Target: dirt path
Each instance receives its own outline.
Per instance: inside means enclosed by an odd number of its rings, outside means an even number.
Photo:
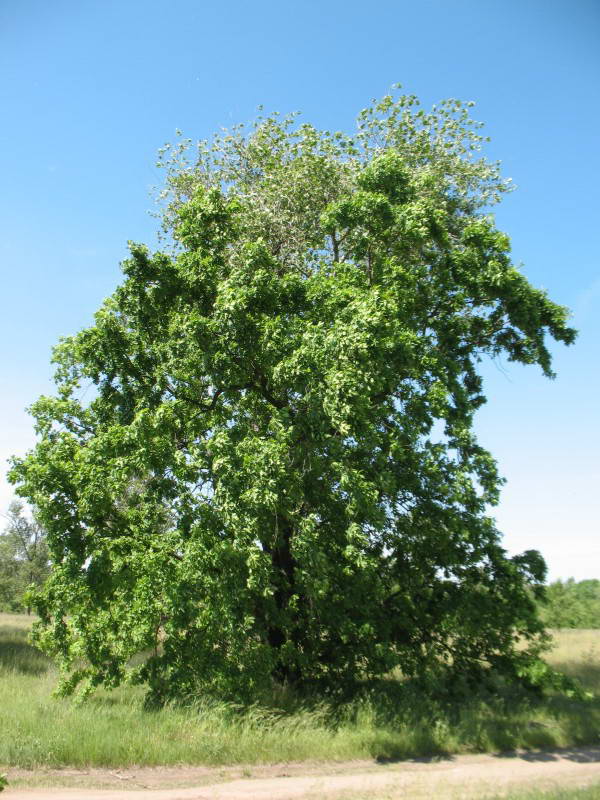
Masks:
[[[262,767],[214,769],[204,768],[164,768],[129,770],[50,771],[45,773],[8,772],[13,785],[6,790],[6,800],[122,800],[286,800],[326,798],[384,800],[431,798],[480,798],[520,789],[565,787],[574,788],[600,782],[600,747],[537,753],[524,753],[501,755],[469,755],[434,761],[421,760],[384,764],[363,761],[343,764],[319,765],[294,764]],[[43,782],[71,784],[51,787],[18,787],[19,782]],[[106,788],[86,788],[82,783],[100,785]]]

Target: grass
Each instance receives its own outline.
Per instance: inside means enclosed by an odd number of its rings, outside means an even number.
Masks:
[[[600,629],[579,630],[575,629],[565,629],[555,632],[555,646],[548,660],[553,666],[578,679],[592,691],[600,696]]]
[[[395,681],[383,681],[371,694],[334,711],[324,704],[315,703],[286,710],[253,706],[244,710],[228,704],[200,703],[192,708],[169,707],[156,712],[143,709],[143,690],[125,687],[111,693],[99,692],[82,705],[50,697],[57,678],[53,665],[28,642],[29,618],[0,613],[0,765],[21,768],[199,764],[253,764],[291,761],[375,758],[384,761],[418,756],[465,752],[491,752],[522,748],[537,749],[599,743],[600,739],[600,700],[584,702],[558,697],[538,701],[522,693],[482,696],[449,706],[406,691]],[[564,631],[556,634],[556,648],[547,659],[600,694],[600,631]]]
[[[529,791],[506,795],[490,797],[485,798],[485,800],[600,800],[600,784],[590,786],[581,788],[569,789],[559,789],[547,791]]]

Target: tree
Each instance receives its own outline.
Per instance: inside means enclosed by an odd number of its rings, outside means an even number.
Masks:
[[[10,505],[7,517],[8,525],[0,535],[0,607],[10,611],[26,611],[30,613],[30,604],[24,595],[30,587],[41,587],[49,573],[49,554],[44,530],[35,518],[29,519],[24,515],[22,505],[15,502]]]
[[[478,675],[485,662],[512,675],[525,673],[543,629],[528,587],[542,585],[544,560],[534,551],[508,559],[486,506],[497,501],[500,482],[493,458],[473,436],[472,417],[485,400],[478,365],[482,357],[502,355],[552,374],[546,336],[571,344],[576,333],[566,325],[567,312],[530,284],[510,261],[508,237],[496,229],[488,210],[510,186],[478,152],[484,140],[466,105],[450,99],[426,114],[414,97],[388,97],[359,114],[357,134],[330,133],[276,114],[199,144],[195,155],[188,139],[164,149],[161,159],[167,170],[163,229],[174,245],[156,253],[132,243],[123,282],[96,315],[95,325],[61,342],[55,350],[57,397],[42,397],[32,408],[40,438],[33,452],[14,462],[11,478],[40,511],[55,565],[52,576],[36,600],[41,645],[61,659],[65,692],[80,684],[114,686],[126,678],[148,684],[154,700],[206,691],[247,695],[273,681],[299,685],[345,686],[400,666],[406,675],[426,676],[442,667]],[[514,640],[525,637],[531,648],[517,653]]]
[[[571,578],[565,581],[557,580],[552,583],[546,588],[545,597],[540,609],[540,614],[543,620],[551,628],[600,628],[600,580],[592,579],[577,582]]]

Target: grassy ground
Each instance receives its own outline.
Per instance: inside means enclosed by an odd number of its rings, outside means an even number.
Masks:
[[[560,789],[548,792],[527,792],[507,795],[503,796],[502,800],[600,800],[600,783],[598,785],[574,789]],[[500,800],[499,796],[492,798],[486,798],[486,800]]]
[[[53,667],[27,640],[28,618],[0,613],[0,765],[25,767],[102,766],[200,764],[245,764],[309,760],[348,760],[356,758],[396,759],[422,755],[509,750],[515,748],[548,748],[600,742],[600,700],[582,702],[555,697],[540,702],[521,694],[476,698],[451,707],[432,703],[415,695],[402,696],[390,680],[379,693],[335,712],[321,704],[287,713],[259,708],[241,709],[223,704],[206,704],[187,709],[169,708],[153,712],[143,710],[143,692],[127,687],[109,694],[100,692],[79,707],[68,700],[54,700],[50,695],[57,677]],[[600,695],[600,631],[565,631],[556,633],[556,647],[548,660]]]

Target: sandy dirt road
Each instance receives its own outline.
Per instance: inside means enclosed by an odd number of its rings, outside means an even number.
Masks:
[[[496,796],[520,789],[572,788],[600,783],[600,747],[537,753],[523,753],[499,755],[468,755],[433,761],[409,761],[382,765],[365,761],[326,765],[308,765],[297,764],[228,769],[188,768],[70,771],[56,771],[36,774],[19,771],[8,772],[12,782],[3,797],[16,800],[143,800],[297,800],[301,798],[338,800],[419,798],[478,798]],[[20,782],[44,781],[57,783],[61,778],[71,786],[18,786]],[[87,787],[81,783],[102,785],[106,788]]]

